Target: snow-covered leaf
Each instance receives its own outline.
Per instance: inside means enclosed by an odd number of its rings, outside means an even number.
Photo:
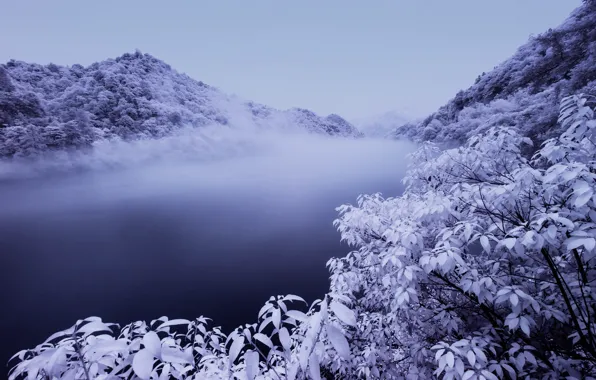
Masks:
[[[289,301],[296,301],[306,303],[306,301],[302,298],[298,296],[294,295],[287,295],[282,299]]]
[[[347,340],[343,334],[341,330],[330,324],[326,326],[327,336],[334,348],[341,357],[347,360],[350,359],[351,355],[349,345]]]
[[[247,378],[250,380],[254,380],[258,376],[260,371],[259,366],[259,354],[255,351],[251,350],[247,350],[244,356],[246,370]]]
[[[156,357],[159,357],[161,350],[161,342],[158,336],[155,332],[151,331],[149,331],[144,335],[143,339],[143,343],[144,347]]]
[[[566,243],[567,245],[567,249],[570,250],[576,249],[582,246],[583,246],[588,250],[593,250],[596,244],[596,239],[595,239],[591,237],[586,238],[580,237],[572,237],[568,239],[567,239]]]
[[[319,362],[318,358],[314,352],[310,355],[308,367],[310,375],[312,380],[319,380],[321,379],[320,372]]]
[[[147,349],[143,349],[135,354],[132,363],[132,367],[136,375],[141,379],[150,379],[153,369],[153,365],[155,361],[153,353]]]
[[[288,330],[284,327],[282,327],[279,331],[278,335],[282,346],[286,351],[290,349],[291,345],[291,339]]]
[[[166,322],[161,325],[160,325],[158,329],[160,330],[164,329],[168,327],[180,325],[189,325],[190,323],[190,321],[186,319],[174,319]]]
[[[281,313],[280,309],[273,309],[272,312],[272,322],[276,329],[279,329],[281,324]]]
[[[475,365],[476,360],[476,356],[472,350],[471,350],[467,352],[466,356],[470,365],[473,366]]]
[[[233,363],[244,346],[244,336],[239,334],[234,338],[228,354],[230,363]]]
[[[274,347],[273,346],[273,344],[270,338],[267,336],[261,333],[256,333],[254,336],[254,338],[264,344],[270,348]]]
[[[303,322],[307,320],[309,318],[303,312],[296,310],[288,310],[288,312],[284,314],[291,318],[300,322]]]
[[[485,236],[481,236],[480,238],[480,242],[483,248],[486,253],[490,253],[491,251],[491,247],[489,241],[489,239]]]
[[[182,350],[181,348],[177,347],[163,346],[161,352],[161,359],[163,362],[183,364],[188,364],[192,363],[192,357],[189,353]]]
[[[343,304],[335,301],[330,302],[330,308],[335,315],[344,323],[347,325],[355,327],[356,325],[356,317],[353,311],[349,308]]]

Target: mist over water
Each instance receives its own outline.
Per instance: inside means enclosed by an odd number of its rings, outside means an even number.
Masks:
[[[240,324],[254,322],[260,307],[272,295],[292,293],[311,301],[323,295],[328,287],[327,260],[350,252],[331,223],[338,216],[334,208],[344,203],[355,203],[358,194],[381,191],[386,196],[399,195],[407,156],[414,148],[404,143],[382,140],[329,138],[309,135],[278,135],[270,134],[235,137],[233,142],[223,140],[213,143],[216,156],[200,155],[194,138],[99,147],[94,156],[86,157],[87,170],[77,174],[62,173],[23,179],[14,179],[15,170],[4,170],[10,179],[0,183],[0,311],[0,334],[3,338],[0,359],[4,362],[18,350],[35,346],[54,332],[71,326],[77,319],[97,315],[110,322],[127,323],[134,320],[150,320],[162,316],[190,318],[206,315],[227,331]],[[118,162],[117,168],[108,169],[106,162]]]

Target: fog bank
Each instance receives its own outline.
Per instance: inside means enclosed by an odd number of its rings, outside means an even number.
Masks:
[[[199,129],[185,129],[167,138],[129,142],[117,141],[105,141],[96,145],[92,152],[50,153],[31,162],[20,160],[0,162],[0,198],[2,214],[41,209],[61,209],[82,204],[108,203],[128,199],[142,199],[146,197],[197,192],[214,192],[221,195],[242,193],[244,198],[268,194],[272,200],[283,201],[290,198],[305,199],[312,195],[328,192],[351,183],[364,183],[374,180],[398,182],[403,174],[406,164],[405,156],[415,148],[409,143],[387,140],[338,138],[302,133],[277,133],[269,131],[239,130],[219,126]],[[369,187],[361,191],[378,191]]]
[[[324,294],[328,285],[328,273],[325,264],[330,257],[346,255],[350,248],[339,243],[340,236],[331,224],[341,203],[354,202],[358,194],[380,191],[390,196],[399,194],[406,163],[405,155],[413,146],[393,141],[331,138],[309,135],[231,133],[208,136],[188,132],[162,140],[105,144],[75,163],[66,160],[39,162],[32,167],[4,165],[4,181],[0,182],[0,308],[0,334],[7,343],[0,348],[0,361],[4,361],[18,350],[38,344],[52,333],[69,326],[79,318],[96,315],[113,322],[124,323],[139,319],[149,320],[162,316],[189,318],[206,315],[228,330],[240,324],[253,322],[260,307],[271,295],[292,293],[301,295],[310,301]],[[212,139],[209,151],[201,149],[208,137]]]

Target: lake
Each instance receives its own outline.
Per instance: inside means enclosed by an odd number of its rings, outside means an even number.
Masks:
[[[311,301],[322,296],[328,289],[328,273],[325,264],[329,258],[345,255],[351,249],[340,241],[340,235],[331,223],[338,216],[334,208],[344,203],[355,203],[358,194],[380,191],[388,195],[400,194],[406,152],[412,149],[399,143],[386,141],[327,141],[291,147],[283,145],[266,152],[208,162],[162,162],[125,169],[90,171],[86,173],[7,181],[0,184],[0,334],[3,338],[0,359],[4,362],[20,349],[34,347],[54,332],[69,327],[78,319],[94,315],[107,321],[124,324],[134,320],[151,320],[164,315],[181,318],[208,316],[227,331],[243,323],[253,323],[261,306],[272,295],[293,293]]]

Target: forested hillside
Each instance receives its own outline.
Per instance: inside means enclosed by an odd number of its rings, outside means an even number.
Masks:
[[[307,110],[297,108],[283,111],[228,96],[217,89],[177,72],[165,63],[149,55],[137,52],[84,67],[80,65],[65,66],[32,64],[13,60],[0,66],[0,155],[5,157],[34,155],[43,150],[90,146],[96,140],[119,138],[127,140],[151,137],[162,137],[183,126],[200,127],[212,124],[235,126],[250,124],[258,127],[285,129],[300,128],[316,133],[344,136],[361,136],[352,125],[337,115],[321,117]]]
[[[531,38],[526,44],[520,47],[512,57],[495,67],[493,71],[481,74],[470,88],[460,92],[444,106],[421,122],[405,124],[394,131],[394,137],[412,139],[418,141],[430,141],[461,144],[468,138],[493,126],[525,126],[520,132],[524,135],[533,137],[538,141],[560,134],[561,130],[556,124],[559,101],[564,97],[576,93],[596,94],[596,1],[590,0],[574,11],[565,22],[558,27]]]

